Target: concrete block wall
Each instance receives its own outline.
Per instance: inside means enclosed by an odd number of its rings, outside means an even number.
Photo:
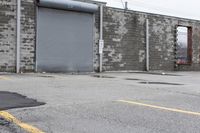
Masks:
[[[93,58],[94,64],[94,71],[98,72],[99,70],[99,44],[100,30],[100,22],[99,24],[100,20],[100,12],[101,11],[95,13],[95,18],[94,33],[95,33],[94,40],[94,48],[93,46],[94,51],[93,56],[94,54],[94,60]]]
[[[149,20],[149,36],[150,54],[150,70],[167,70],[171,71],[174,70],[175,62],[175,41],[176,37],[175,26],[177,23],[177,21],[170,18],[167,18],[163,16],[156,15],[154,16],[150,15],[148,16]]]
[[[14,72],[15,70],[15,66],[16,58],[15,60],[16,42],[16,1],[12,0],[1,0],[0,3],[0,71],[9,71]]]
[[[124,10],[120,10],[111,8],[104,7],[104,21],[103,25],[104,29],[104,38],[105,44],[103,60],[103,67],[105,71],[126,70],[143,70],[145,66],[145,15],[141,14],[134,14],[131,12],[124,12]]]
[[[159,15],[149,14],[148,16],[150,23],[150,69],[153,70],[166,70],[170,71],[177,70],[191,70],[195,71],[196,70],[200,70],[199,58],[200,42],[200,21],[186,19],[180,18],[171,17]],[[192,27],[192,58],[192,64],[186,65],[176,65],[175,62],[175,54],[176,34],[176,26],[179,25],[188,27]]]
[[[35,56],[36,50],[35,52],[36,38],[36,11],[35,0],[22,0],[21,5],[21,65],[21,71],[34,71],[35,69]]]
[[[164,70],[168,71],[179,70],[200,70],[200,21],[186,19],[160,15],[146,13],[120,9],[108,7],[104,7],[103,35],[105,43],[103,59],[103,70],[106,71],[141,70],[145,70],[145,53],[146,31],[145,22],[148,17],[149,21],[150,58],[150,70]],[[14,72],[16,65],[16,0],[0,0],[0,5],[0,71],[5,71]],[[35,0],[22,0],[22,5],[21,9],[22,13],[21,20],[21,64],[21,71],[35,71],[35,54],[37,51],[35,50],[36,42],[36,9]],[[192,63],[191,65],[175,65],[175,41],[176,31],[175,27],[178,25],[188,26],[192,27],[192,46],[193,50]],[[98,45],[99,37],[99,12],[95,13],[94,36],[94,71],[98,71],[99,65]],[[88,0],[81,0],[86,1]]]
[[[150,56],[150,70],[164,70],[168,71],[181,70],[200,70],[199,58],[200,42],[200,21],[167,16],[140,12],[131,11],[127,11],[120,9],[108,7],[104,7],[104,38],[105,42],[104,55],[103,63],[104,61],[104,67],[103,67],[105,71],[130,70],[145,70],[145,64],[146,56],[145,52],[146,50],[145,46],[146,30],[145,22],[148,17],[149,21],[149,34]],[[192,27],[192,40],[193,56],[191,65],[176,65],[175,61],[176,27],[178,25]]]
[[[7,72],[15,72],[16,70],[16,29],[17,21],[16,23],[17,11],[16,13],[17,7],[17,0],[1,0],[0,3],[0,71]],[[36,25],[35,20],[36,17],[35,12],[35,7],[34,0],[22,0],[21,3],[22,4],[21,11],[21,48],[20,46],[21,54],[20,52],[21,57],[20,68],[21,66],[21,71],[34,71],[35,63],[35,34],[36,30],[35,29]]]

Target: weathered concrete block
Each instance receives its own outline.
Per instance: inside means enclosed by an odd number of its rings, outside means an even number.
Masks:
[[[105,45],[103,53],[103,70],[107,71],[136,70],[145,70],[146,52],[145,44],[146,42],[146,29],[145,24],[147,17],[149,20],[149,24],[150,66],[150,70],[165,70],[169,71],[178,70],[200,70],[200,21],[167,16],[147,13],[132,11],[129,10],[125,11],[121,9],[108,7],[104,7],[103,35]],[[17,5],[15,0],[1,0],[0,3],[0,64],[0,71],[15,71],[16,63],[16,9]],[[22,0],[22,5],[21,9],[22,13],[21,18],[21,63],[20,61],[21,71],[34,71],[36,62],[36,24],[36,7],[35,0]],[[175,50],[176,40],[175,29],[177,25],[187,26],[192,27],[192,64],[188,65],[175,65]],[[95,15],[94,38],[94,47],[93,45],[94,52],[93,57],[94,61],[94,71],[98,71],[99,67],[99,56],[98,51],[100,14],[96,11]],[[79,0],[82,1],[88,2],[88,0]]]

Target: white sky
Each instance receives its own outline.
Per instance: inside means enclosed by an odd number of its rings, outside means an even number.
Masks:
[[[107,6],[122,8],[123,8],[122,2],[121,1],[125,2],[126,1],[128,2],[128,8],[132,10],[147,12],[161,14],[167,15],[180,17],[194,19],[200,20],[200,2],[199,0],[97,0],[95,1],[100,1],[107,2]]]

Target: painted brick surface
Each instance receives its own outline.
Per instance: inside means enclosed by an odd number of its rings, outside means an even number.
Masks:
[[[149,32],[150,54],[150,70],[165,70],[169,71],[178,70],[200,70],[200,21],[186,19],[167,16],[131,11],[125,11],[121,9],[108,7],[104,7],[103,35],[105,43],[103,59],[103,70],[108,71],[135,70],[145,70],[145,63],[146,57],[145,53],[146,31],[145,22],[148,17],[149,20]],[[15,71],[16,59],[16,0],[1,0],[0,5],[0,71]],[[35,0],[22,0],[22,4],[21,11],[22,11],[21,22],[21,71],[35,71],[35,62],[36,29],[36,11]],[[192,27],[192,48],[193,52],[192,57],[192,65],[175,65],[175,58],[176,32],[175,27],[178,25],[188,26]],[[99,67],[98,42],[99,40],[99,12],[95,12],[94,34],[94,71],[98,71]],[[88,0],[80,0],[84,2]]]
[[[16,0],[1,0],[0,3],[0,71],[3,71],[14,72],[16,68],[16,20],[17,14],[16,10],[17,6],[16,4]],[[20,62],[21,67],[21,71],[34,71],[35,61],[35,25],[36,27],[35,20],[35,16],[36,18],[35,11],[35,7],[34,0],[24,0],[22,1],[21,14],[21,48],[20,46],[21,54],[21,64]]]
[[[15,55],[16,37],[16,1],[14,0],[1,0],[0,3],[0,71],[15,71]]]
[[[199,59],[200,33],[200,21],[186,19],[167,16],[146,13],[131,11],[125,11],[121,9],[117,9],[108,7],[105,7],[104,12],[104,38],[105,42],[104,57],[104,71],[127,70],[145,70],[145,61],[146,57],[145,52],[146,51],[145,46],[145,31],[146,33],[145,21],[148,17],[149,21],[149,34],[150,56],[150,70],[164,70],[168,71],[179,70],[200,70]],[[180,25],[192,27],[192,34],[193,56],[191,65],[180,65],[176,66],[175,61],[175,57],[176,31],[175,26]]]
[[[94,33],[95,33],[94,40],[94,49],[93,47],[94,51],[94,55],[93,53],[94,57],[93,56],[94,60],[94,71],[98,71],[97,72],[99,71],[99,53],[98,55],[99,51],[99,46],[98,48],[99,44],[99,40],[100,34],[99,35],[100,31],[100,22],[99,24],[100,20],[100,12],[96,12],[95,14],[95,18]]]
[[[150,35],[149,40],[150,44],[150,70],[173,70],[174,68],[174,63],[175,55],[174,57],[175,35],[175,27],[176,21],[171,20],[160,16],[149,16],[149,23],[150,21],[149,27],[149,31]]]
[[[22,0],[21,15],[21,65],[21,71],[34,71],[35,67],[35,48],[36,40],[35,42],[36,30],[36,13],[35,9],[36,9],[34,0]]]
[[[104,13],[104,38],[105,42],[104,55],[103,63],[104,61],[104,70],[112,71],[113,70],[143,70],[145,65],[145,33],[145,19],[142,19],[146,16],[145,15],[139,14],[134,14],[130,12],[126,12],[115,9],[109,8],[105,8]]]

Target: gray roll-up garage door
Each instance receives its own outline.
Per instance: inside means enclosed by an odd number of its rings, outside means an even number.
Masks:
[[[93,14],[89,13],[78,12],[62,10],[48,8],[40,7],[38,9],[37,32],[36,58],[37,71],[42,72],[88,72],[93,71],[93,29],[94,25],[93,18]]]

